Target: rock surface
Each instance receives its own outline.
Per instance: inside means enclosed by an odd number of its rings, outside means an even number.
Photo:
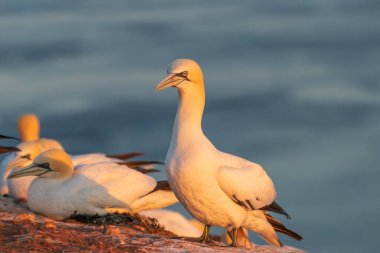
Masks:
[[[33,213],[28,210],[25,204],[21,203],[15,203],[9,198],[0,197],[0,252],[7,252],[79,252],[187,252],[296,252],[303,252],[301,250],[287,246],[282,248],[278,248],[269,246],[257,246],[252,250],[226,247],[218,242],[214,242],[210,245],[206,245],[175,239],[170,239],[174,235],[165,230],[153,221],[144,217],[130,218],[130,222],[125,222],[121,225],[111,225],[107,222],[102,223],[103,219],[89,220],[83,221],[83,216],[80,220],[55,221]]]

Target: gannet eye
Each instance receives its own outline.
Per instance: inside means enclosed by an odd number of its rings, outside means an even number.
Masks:
[[[50,163],[44,163],[42,164],[37,165],[39,166],[39,167],[51,170],[49,164]]]
[[[184,77],[187,77],[188,75],[188,71],[185,71],[180,74]]]

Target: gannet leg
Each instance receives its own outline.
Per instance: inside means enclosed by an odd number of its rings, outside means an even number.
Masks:
[[[175,237],[172,239],[182,239],[186,241],[196,242],[205,243],[209,243],[207,242],[211,241],[209,234],[211,225],[205,225],[202,235],[199,237]]]
[[[233,247],[237,247],[237,240],[238,232],[238,228],[233,228],[232,231],[233,235],[231,239],[232,239],[232,244],[229,246]]]

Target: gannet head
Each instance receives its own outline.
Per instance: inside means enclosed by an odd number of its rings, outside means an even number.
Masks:
[[[32,114],[25,114],[19,118],[18,124],[19,134],[23,142],[30,141],[34,141],[39,139],[40,126],[38,117],[36,115]]]
[[[169,87],[175,87],[180,90],[183,90],[189,88],[194,87],[194,85],[203,85],[203,74],[201,69],[197,62],[193,60],[189,59],[176,59],[171,65],[171,66],[167,72],[169,74],[156,86],[156,90],[159,91]]]
[[[62,150],[58,149],[51,149],[44,152],[37,156],[34,160],[32,164],[23,169],[17,171],[13,171],[7,178],[14,178],[28,176],[35,176],[45,178],[66,178],[71,176],[74,171],[74,167],[72,162],[70,158],[67,153]]]
[[[57,149],[64,150],[62,146],[57,141],[50,139],[46,139],[42,138],[34,141],[30,141],[21,143],[17,147],[20,151],[13,154],[14,156],[11,162],[7,166],[5,170],[7,176],[11,171],[20,169],[30,165],[35,158],[44,151],[52,149]]]

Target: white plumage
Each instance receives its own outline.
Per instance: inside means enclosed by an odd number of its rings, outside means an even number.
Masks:
[[[9,154],[3,161],[0,168],[2,178],[1,193],[3,195],[7,194],[11,197],[18,200],[27,200],[27,191],[31,182],[36,178],[33,176],[26,177],[14,179],[7,179],[8,175],[14,170],[18,170],[31,164],[33,159],[42,152],[51,149],[59,149],[64,150],[60,143],[52,139],[41,138],[37,140],[24,142],[16,146],[22,151]]]
[[[25,114],[20,117],[18,121],[18,130],[22,141],[23,142],[16,147],[20,149],[20,152],[15,152],[8,155],[4,158],[0,165],[0,191],[1,195],[8,195],[13,198],[20,200],[27,200],[27,191],[31,182],[36,177],[32,176],[15,179],[7,179],[8,176],[14,168],[16,170],[29,165],[35,157],[44,151],[51,149],[63,149],[62,145],[56,140],[44,138],[40,138],[40,123],[38,117],[33,114]]]
[[[178,199],[191,214],[198,220],[207,225],[235,228],[245,227],[257,232],[269,242],[277,246],[281,245],[272,226],[265,217],[264,211],[253,211],[262,208],[268,208],[286,214],[284,210],[274,202],[276,196],[276,192],[272,181],[260,165],[253,163],[242,158],[221,152],[210,142],[204,134],[201,125],[205,101],[205,94],[202,70],[194,60],[174,60],[167,77],[157,85],[157,91],[169,87],[176,87],[179,95],[179,103],[174,126],[171,143],[166,158],[166,171],[169,182]],[[262,213],[263,219],[256,213]]]
[[[155,190],[157,183],[152,177],[143,174],[124,165],[119,165],[113,162],[102,162],[78,165],[75,171],[70,157],[62,150],[52,149],[42,153],[34,160],[33,164],[19,171],[15,171],[11,173],[10,177],[21,177],[27,175],[34,175],[39,177],[31,182],[28,192],[28,207],[33,211],[58,220],[69,218],[72,214],[97,214],[102,215],[111,212],[129,212],[133,213],[145,210],[164,207],[173,204],[177,201],[174,195],[171,191],[161,190]]]

